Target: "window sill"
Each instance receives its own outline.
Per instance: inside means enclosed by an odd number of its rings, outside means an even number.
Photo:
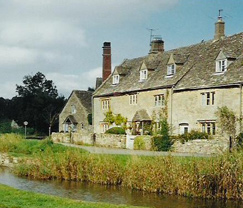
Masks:
[[[226,73],[226,71],[222,71],[224,72],[216,72],[212,75],[222,75]]]
[[[169,74],[171,75],[166,75],[165,78],[171,78],[175,75],[173,74]]]

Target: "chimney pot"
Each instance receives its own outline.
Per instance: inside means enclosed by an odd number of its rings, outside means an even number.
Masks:
[[[152,53],[164,52],[164,42],[161,37],[154,37],[152,41],[151,42],[151,48],[149,53],[151,54]]]

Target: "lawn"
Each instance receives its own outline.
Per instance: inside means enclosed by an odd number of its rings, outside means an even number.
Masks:
[[[111,208],[136,208],[132,206],[120,205],[115,205],[102,203],[98,203],[86,202],[68,199],[64,198],[60,198],[55,196],[49,196],[41,194],[19,190],[3,185],[0,184],[0,208],[57,208]]]

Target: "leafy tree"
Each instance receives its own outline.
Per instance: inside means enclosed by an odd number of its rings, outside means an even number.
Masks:
[[[52,98],[56,98],[58,95],[57,89],[52,80],[47,80],[45,76],[45,75],[40,72],[37,72],[34,76],[28,75],[24,77],[23,82],[24,86],[18,85],[16,85],[16,90],[18,93],[20,97],[37,96],[44,95]]]
[[[50,132],[55,124],[57,124],[57,118],[65,103],[65,99],[63,96],[61,97],[58,96],[58,92],[52,80],[47,80],[44,74],[38,72],[33,76],[29,75],[24,77],[23,81],[23,85],[17,85],[16,90],[18,93],[18,97],[13,98],[13,105],[18,107],[18,111],[15,115],[15,119],[21,126],[25,120],[29,122],[28,126],[34,128],[37,132],[46,134]],[[57,125],[53,128],[57,128]],[[17,106],[17,102],[19,105]]]

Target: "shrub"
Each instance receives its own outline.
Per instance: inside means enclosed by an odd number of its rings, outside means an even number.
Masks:
[[[236,138],[237,144],[240,148],[241,147],[243,146],[243,132],[241,132]]]
[[[192,130],[191,132],[184,134],[176,136],[174,136],[175,141],[176,140],[180,140],[182,144],[183,143],[184,143],[191,140],[202,139],[209,139],[209,135],[208,134],[204,132],[200,132],[195,130]]]
[[[124,129],[120,127],[114,127],[109,129],[104,133],[111,134],[126,134]]]
[[[163,119],[160,123],[161,123],[161,129],[159,133],[160,133],[160,135],[152,137],[152,147],[154,150],[161,151],[169,151],[172,145],[172,142],[169,135],[169,125],[167,121],[167,119]]]
[[[142,136],[137,136],[134,141],[134,149],[137,150],[145,150],[146,149],[145,144],[144,137]]]

